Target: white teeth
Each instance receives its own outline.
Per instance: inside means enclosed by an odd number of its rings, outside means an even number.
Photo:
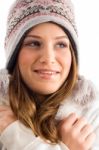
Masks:
[[[38,73],[45,74],[50,74],[51,75],[56,73],[57,72],[45,71],[38,71]]]
[[[59,72],[53,71],[46,71],[40,70],[36,70],[37,73],[41,74],[45,74],[50,75],[57,74]]]

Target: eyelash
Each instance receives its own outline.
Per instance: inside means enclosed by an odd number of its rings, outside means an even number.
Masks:
[[[60,48],[66,48],[67,46],[68,45],[64,42],[59,42],[58,45],[62,45],[63,47]]]
[[[40,46],[40,42],[36,41],[30,41],[32,42],[27,42],[23,45],[30,46],[34,47],[32,45],[32,43],[35,47],[36,44],[36,46]]]
[[[43,44],[42,43],[38,41],[34,41],[30,42],[26,42],[24,45],[26,46],[39,47]],[[63,46],[59,48],[66,48],[67,47],[67,43],[63,42],[57,42],[56,45],[61,45]]]

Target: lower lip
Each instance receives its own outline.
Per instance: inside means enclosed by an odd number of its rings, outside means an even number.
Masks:
[[[51,74],[43,73],[35,72],[37,76],[38,75],[40,78],[48,80],[55,78],[58,74],[59,76],[59,73],[55,73]]]

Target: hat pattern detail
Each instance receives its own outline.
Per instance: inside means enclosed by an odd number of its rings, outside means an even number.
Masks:
[[[17,28],[22,24],[29,19],[33,17],[36,17],[42,15],[53,15],[51,16],[55,15],[56,17],[58,16],[62,18],[63,19],[64,19],[68,20],[73,27],[75,31],[76,32],[77,32],[76,28],[73,14],[72,9],[69,8],[71,8],[68,4],[67,2],[67,9],[64,7],[66,7],[64,2],[65,2],[64,0],[60,1],[62,0],[42,0],[44,1],[40,0],[36,1],[30,0],[21,0],[23,1],[19,1],[16,6],[11,13],[11,14],[8,19],[9,25],[8,31],[6,37],[6,43],[7,41],[7,40],[12,33],[13,32],[17,31]],[[17,10],[22,10],[20,11]],[[27,6],[27,10],[26,8]],[[65,8],[65,12],[64,10]]]

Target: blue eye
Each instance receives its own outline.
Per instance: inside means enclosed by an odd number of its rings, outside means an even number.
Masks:
[[[40,42],[36,41],[32,41],[29,45],[33,47],[39,47],[41,45]]]
[[[24,43],[25,46],[36,47],[40,47],[41,45],[42,44],[38,41],[28,41]]]
[[[67,44],[62,42],[60,42],[56,45],[60,48],[66,48],[67,46]]]

